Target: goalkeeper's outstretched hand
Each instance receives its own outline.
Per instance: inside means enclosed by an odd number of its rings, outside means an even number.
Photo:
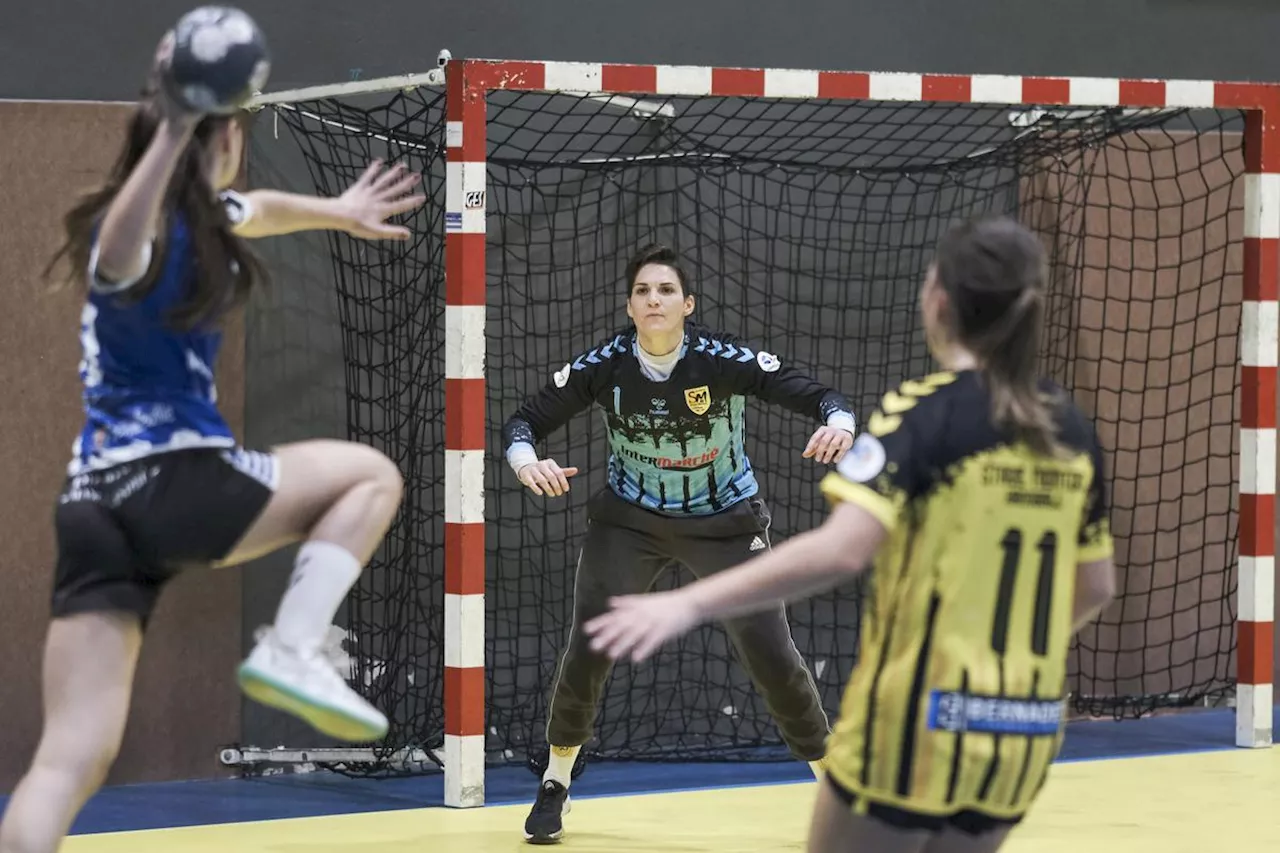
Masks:
[[[549,458],[524,465],[518,472],[517,476],[521,483],[540,496],[562,496],[570,490],[568,479],[580,472],[576,466],[563,468],[554,460]]]
[[[813,434],[802,453],[802,458],[813,458],[818,462],[824,464],[831,464],[838,463],[852,446],[855,438],[852,433],[841,427],[821,426]]]

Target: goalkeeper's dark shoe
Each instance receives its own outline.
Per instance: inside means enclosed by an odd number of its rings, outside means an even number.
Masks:
[[[553,844],[559,842],[563,834],[562,817],[570,811],[570,804],[567,788],[555,780],[546,780],[540,786],[536,800],[526,821],[524,833],[526,841],[531,844]]]

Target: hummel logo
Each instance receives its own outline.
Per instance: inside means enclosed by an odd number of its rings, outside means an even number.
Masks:
[[[750,545],[749,550],[754,552],[755,551],[766,549],[767,546],[760,536],[755,536]]]
[[[881,408],[887,415],[894,415],[903,413],[911,409],[916,405],[917,401],[912,398],[903,396],[894,391],[890,391],[882,400]]]
[[[919,397],[926,396],[932,393],[936,389],[922,381],[912,380],[906,380],[901,385],[899,390],[906,395]]]
[[[867,432],[876,437],[881,437],[889,434],[896,430],[901,425],[902,417],[897,415],[891,416],[886,416],[879,411],[875,411],[867,424]]]

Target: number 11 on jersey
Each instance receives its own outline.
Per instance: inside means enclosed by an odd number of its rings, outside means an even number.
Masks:
[[[1003,554],[1003,559],[991,639],[992,650],[1003,656],[1008,648],[1008,637],[1016,582],[1022,560],[1023,530],[1011,526],[1000,542]],[[1039,562],[1031,643],[1031,651],[1040,657],[1047,655],[1058,538],[1055,531],[1046,530],[1035,545],[1039,555]]]

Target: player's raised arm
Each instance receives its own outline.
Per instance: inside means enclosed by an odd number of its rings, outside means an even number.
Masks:
[[[85,260],[93,287],[101,289],[123,290],[143,278],[151,266],[158,219],[175,173],[199,173],[198,148],[191,143],[204,115],[187,109],[166,95],[153,76],[150,97],[139,106],[155,124],[154,133],[145,144],[145,152],[130,172],[117,167],[114,178],[118,183],[84,199],[67,217],[70,231],[72,219],[96,214],[103,199],[114,193],[102,216],[96,240],[84,247],[68,245],[64,253],[72,254],[79,273],[83,268],[79,262]],[[173,47],[165,41],[157,51],[156,64],[163,62]]]
[[[539,459],[535,446],[575,416],[589,408],[599,390],[598,386],[606,372],[607,360],[627,344],[620,335],[601,343],[558,369],[543,389],[526,400],[504,424],[502,432],[505,457],[520,481],[537,495],[559,496],[569,491],[569,478],[577,474],[579,469],[575,467],[562,467],[553,459]]]
[[[413,191],[421,181],[421,175],[410,172],[401,164],[386,168],[381,161],[374,161],[354,184],[339,196],[324,197],[271,190],[254,190],[242,194],[224,193],[224,201],[240,206],[241,216],[231,216],[235,232],[242,237],[257,238],[311,230],[340,230],[360,238],[375,240],[408,240],[410,233],[409,228],[388,223],[387,219],[422,206],[426,196]]]
[[[856,422],[850,402],[841,392],[822,383],[771,353],[729,337],[721,336],[715,340],[699,341],[697,345],[719,350],[723,356],[724,368],[739,393],[750,395],[815,419],[820,423],[803,450],[802,456],[826,464],[839,462],[853,444],[856,428]]]

